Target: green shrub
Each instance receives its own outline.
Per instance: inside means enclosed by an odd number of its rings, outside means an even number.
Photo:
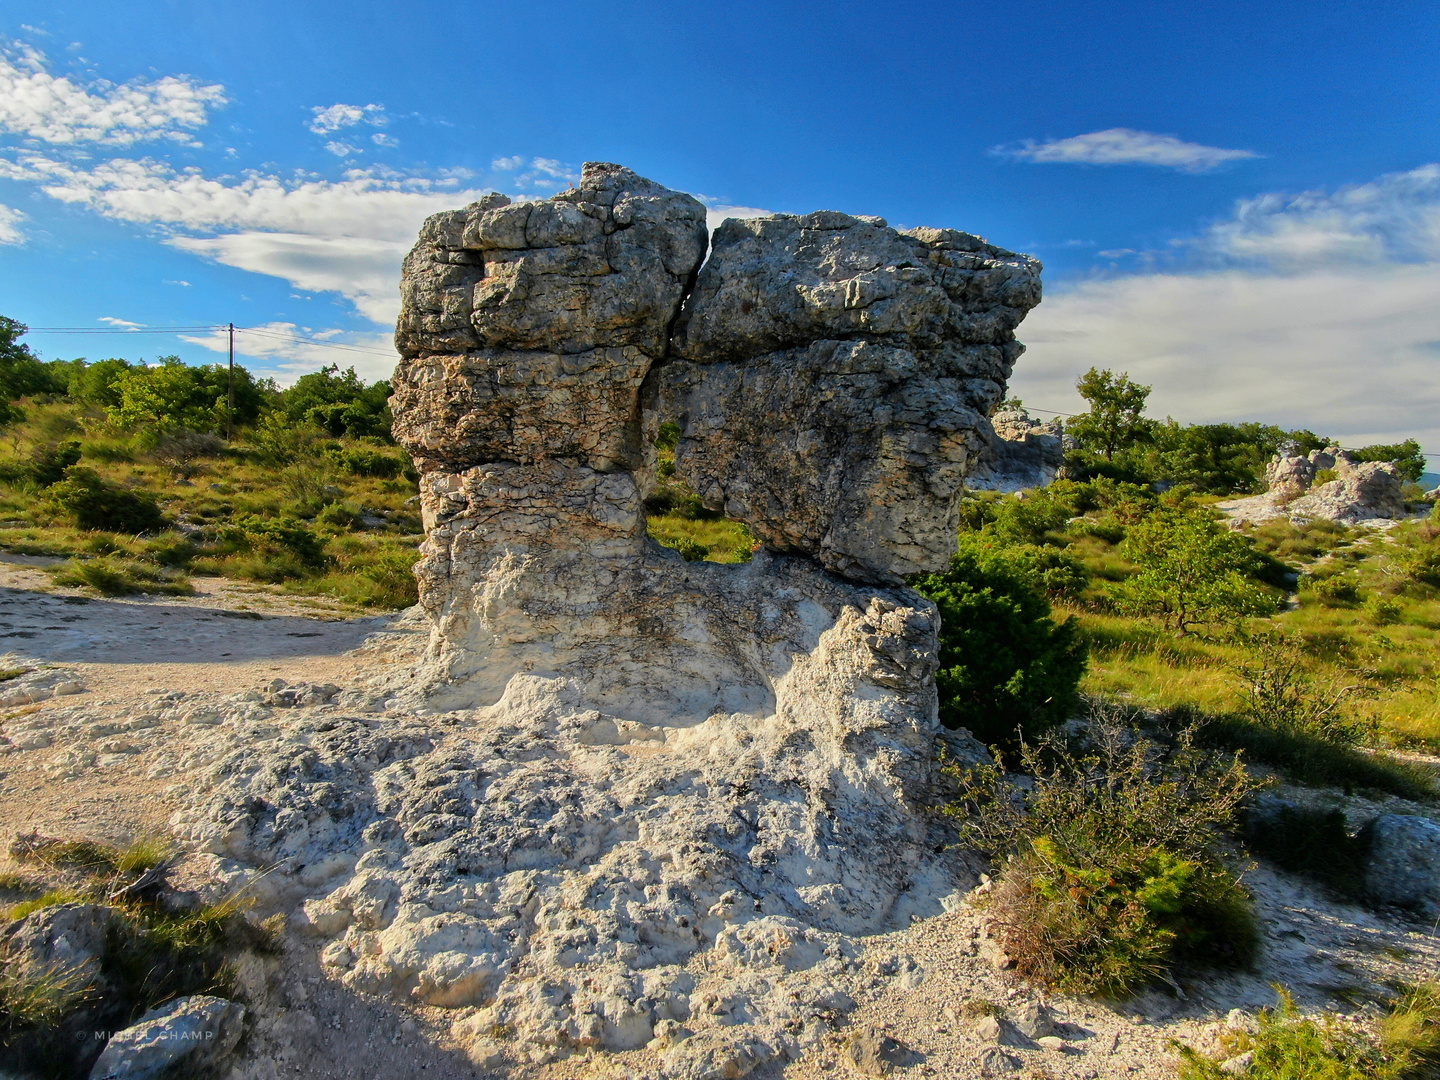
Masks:
[[[941,721],[949,727],[965,727],[983,741],[1011,746],[1020,735],[1033,736],[1066,718],[1077,704],[1077,686],[1086,666],[1086,650],[1072,619],[1057,624],[1050,617],[1050,606],[1032,573],[988,546],[973,534],[962,534],[963,542],[948,571],[915,578],[912,586],[939,606],[941,619],[938,683]]]
[[[1128,613],[1158,617],[1166,627],[1184,636],[1198,625],[1209,623],[1235,623],[1249,616],[1274,614],[1280,598],[1254,580],[1258,572],[1257,555],[1246,538],[1223,527],[1210,511],[1198,508],[1161,509],[1130,528],[1120,551],[1139,568],[1131,577],[1110,587],[1111,596],[1119,609]]]
[[[1020,800],[997,766],[951,771],[960,783],[962,799],[948,810],[969,842],[1003,860],[1001,876],[986,903],[1001,943],[1022,977],[1074,993],[1120,995],[1134,992],[1179,964],[1243,967],[1253,959],[1258,934],[1250,899],[1220,857],[1216,831],[1231,827],[1241,805],[1257,787],[1236,758],[1227,761],[1200,750],[1187,730],[1168,749],[1124,727],[1115,713],[1097,712],[1089,727],[1087,747],[1072,747],[1053,733],[1022,749],[1019,765],[1033,777],[1033,788]]]
[[[48,495],[59,510],[70,515],[81,529],[104,530],[136,535],[160,529],[164,522],[163,516],[153,498],[146,493],[127,490],[107,481],[92,470],[77,464],[65,469],[64,479],[49,488]]]
[[[386,451],[362,445],[326,451],[326,456],[338,466],[358,476],[386,479],[392,479],[403,475],[411,463],[395,451]]]
[[[1248,1053],[1254,1058],[1244,1075],[1255,1080],[1422,1080],[1435,1076],[1440,1063],[1440,989],[1430,982],[1407,991],[1394,1003],[1372,1031],[1328,1014],[1318,1020],[1302,1016],[1289,993],[1281,989],[1279,1010],[1261,1010],[1254,1034],[1239,1029],[1226,1033],[1216,1057],[1204,1056],[1190,1047],[1179,1045],[1179,1080],[1229,1080],[1233,1074],[1221,1068],[1222,1061]]]
[[[1299,582],[1299,589],[1301,593],[1326,607],[1353,607],[1360,603],[1362,596],[1360,581],[1354,574],[1345,572],[1333,572],[1320,574],[1304,574]]]
[[[317,526],[327,526],[343,530],[352,529],[362,521],[362,513],[359,508],[347,503],[331,503],[316,514],[314,521]]]
[[[247,553],[249,557],[228,560],[224,569],[243,577],[273,583],[306,576],[325,567],[328,561],[325,550],[325,540],[306,525],[292,518],[266,519],[251,515],[218,530],[219,538],[234,550]]]
[[[1375,594],[1366,599],[1364,606],[1364,612],[1368,621],[1375,626],[1385,626],[1399,623],[1403,617],[1403,609],[1401,604],[1392,597]]]

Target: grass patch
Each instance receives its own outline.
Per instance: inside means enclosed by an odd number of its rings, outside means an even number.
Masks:
[[[83,1075],[102,1047],[88,1032],[127,1027],[146,1011],[178,996],[204,994],[235,997],[232,962],[241,953],[276,953],[280,949],[277,924],[255,924],[245,916],[249,900],[238,893],[215,903],[178,910],[161,900],[163,867],[172,850],[164,841],[144,837],[123,848],[86,840],[58,840],[34,836],[20,839],[14,854],[23,861],[68,878],[71,883],[9,907],[6,918],[17,919],[58,904],[89,904],[105,906],[112,914],[99,959],[99,977],[84,983],[63,972],[33,970],[14,963],[0,968],[0,1045],[5,1048],[7,1065],[27,1075],[56,1076]],[[154,887],[130,893],[117,889],[159,866],[162,872]],[[27,876],[25,885],[33,891],[37,884]]]
[[[736,564],[750,562],[757,540],[743,523],[722,518],[714,519],[698,519],[674,515],[660,515],[647,518],[647,528],[650,536],[662,545],[678,550],[687,561],[708,561],[727,564]]]
[[[73,559],[50,570],[51,578],[57,585],[90,589],[103,596],[121,596],[148,593],[171,595],[192,595],[194,590],[188,579],[183,576],[135,561],[103,556],[87,560]]]
[[[1235,1031],[1224,1035],[1218,1056],[1206,1056],[1180,1044],[1179,1080],[1225,1080],[1233,1074],[1222,1069],[1221,1062],[1247,1053],[1254,1058],[1243,1074],[1256,1080],[1421,1080],[1435,1076],[1440,1065],[1440,987],[1428,982],[1405,992],[1373,1027],[1327,1015],[1317,1019],[1301,1016],[1289,994],[1281,989],[1278,1008],[1260,1012],[1256,1032]]]

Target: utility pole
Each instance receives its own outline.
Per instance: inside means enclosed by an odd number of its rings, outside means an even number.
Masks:
[[[234,337],[235,329],[232,321],[228,324],[229,342],[229,377],[227,403],[227,442],[233,442],[234,387]]]

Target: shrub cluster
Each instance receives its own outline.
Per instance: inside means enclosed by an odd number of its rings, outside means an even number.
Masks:
[[[1257,787],[1236,758],[1223,759],[1198,748],[1191,732],[1182,731],[1171,746],[1158,743],[1125,726],[1116,712],[1096,710],[1081,744],[1075,745],[1055,733],[1023,748],[1018,762],[1034,786],[1018,794],[997,766],[952,771],[963,795],[949,810],[970,843],[1002,860],[1001,876],[986,905],[996,933],[1021,976],[1071,992],[1117,995],[1134,991],[1180,964],[1241,966],[1250,963],[1256,944],[1256,923],[1249,897],[1223,859],[1218,833],[1232,826],[1243,803]]]

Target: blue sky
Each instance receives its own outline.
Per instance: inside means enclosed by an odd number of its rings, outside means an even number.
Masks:
[[[399,261],[425,215],[493,190],[540,198],[566,186],[584,160],[612,160],[709,201],[715,214],[831,208],[882,215],[895,224],[960,227],[1044,260],[1046,299],[1019,330],[1028,347],[1013,387],[1033,407],[1075,409],[1074,378],[1091,364],[1125,370],[1154,386],[1153,409],[1189,422],[1250,418],[1314,427],[1350,443],[1415,435],[1440,452],[1440,13],[1433,3],[960,4],[640,3],[90,3],[8,0],[0,17],[0,311],[37,327],[194,326],[235,321],[243,363],[285,379],[335,360],[377,378],[388,373]],[[36,332],[29,340],[48,357],[179,354],[193,363],[218,359],[211,336],[65,336]]]

